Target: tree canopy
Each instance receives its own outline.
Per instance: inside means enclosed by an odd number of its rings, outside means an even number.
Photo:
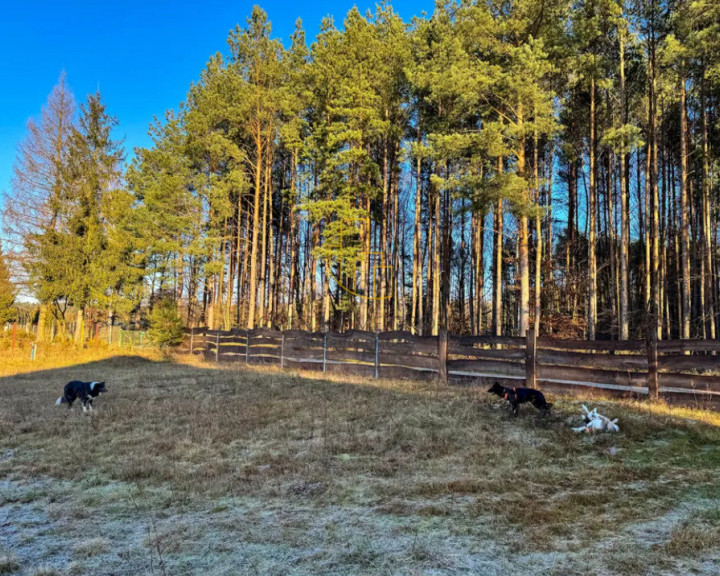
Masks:
[[[387,1],[364,15],[354,7],[339,25],[327,17],[309,45],[300,21],[288,40],[275,37],[268,15],[259,7],[229,33],[226,49],[211,57],[181,105],[150,124],[151,147],[136,150],[127,167],[122,143],[111,136],[116,123],[98,94],[90,95],[78,112],[63,76],[19,150],[12,196],[5,198],[5,227],[12,243],[9,252],[28,276],[20,279],[62,324],[69,309],[85,320],[137,321],[158,302],[172,300],[187,325],[379,330],[404,329],[432,335],[444,328],[463,333],[525,334],[530,328],[538,333],[615,338],[716,336],[718,328],[718,199],[720,68],[720,11],[712,1],[681,2],[617,0],[461,1],[438,2],[432,14],[404,22]]]

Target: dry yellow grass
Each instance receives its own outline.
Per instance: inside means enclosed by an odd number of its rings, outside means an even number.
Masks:
[[[720,433],[715,414],[633,403],[602,402],[602,412],[620,418],[622,434],[593,437],[575,434],[568,429],[579,420],[579,402],[555,398],[554,416],[541,419],[531,407],[523,407],[520,418],[511,418],[500,402],[481,391],[399,381],[376,381],[334,374],[324,378],[276,370],[212,365],[191,357],[167,361],[151,354],[146,357],[115,356],[55,369],[31,370],[36,366],[14,365],[0,383],[0,512],[21,519],[11,550],[25,568],[36,563],[61,566],[72,560],[73,574],[95,573],[101,565],[107,570],[183,574],[409,574],[534,574],[615,573],[624,566],[628,573],[712,573],[719,547],[705,540],[689,555],[676,552],[688,538],[687,519],[699,518],[714,533],[720,525]],[[107,380],[110,392],[95,403],[99,412],[91,417],[52,406],[66,380],[73,378]],[[112,533],[86,533],[100,518]],[[60,536],[67,542],[67,555],[52,548]],[[86,545],[92,537],[110,542],[107,548]]]
[[[120,356],[140,356],[155,359],[161,358],[160,353],[152,348],[140,349],[127,349],[109,348],[104,345],[96,348],[93,346],[83,349],[76,347],[57,344],[40,344],[36,351],[35,360],[31,359],[31,353],[28,347],[14,351],[0,349],[0,377],[44,370],[52,370]]]

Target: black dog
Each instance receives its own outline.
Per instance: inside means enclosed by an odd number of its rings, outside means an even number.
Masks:
[[[543,411],[546,415],[552,406],[551,403],[546,402],[544,395],[538,390],[522,387],[516,387],[510,388],[502,386],[497,382],[487,391],[507,400],[510,404],[514,415],[518,414],[519,405],[528,402],[532,403],[537,409]]]
[[[64,386],[64,394],[57,400],[56,405],[64,404],[68,404],[68,408],[72,408],[72,405],[76,399],[80,400],[85,413],[88,409],[92,411],[92,400],[102,393],[108,392],[104,382],[93,382],[71,381]]]

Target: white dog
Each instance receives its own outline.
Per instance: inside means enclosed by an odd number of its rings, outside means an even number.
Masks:
[[[611,420],[603,415],[598,414],[596,407],[591,411],[584,405],[582,405],[584,426],[573,428],[573,431],[578,432],[582,432],[593,433],[606,431],[609,432],[619,432],[619,428],[617,425],[618,419]]]

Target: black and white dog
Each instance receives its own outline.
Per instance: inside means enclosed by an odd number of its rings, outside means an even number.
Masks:
[[[80,399],[84,413],[88,410],[92,411],[92,400],[102,393],[108,392],[104,382],[95,382],[69,381],[64,388],[64,394],[56,400],[56,405],[67,404],[70,409],[76,399]]]
[[[553,404],[546,402],[544,395],[539,391],[534,389],[521,387],[515,387],[511,388],[502,386],[496,381],[491,388],[486,391],[509,401],[514,416],[518,414],[519,404],[530,402],[539,410],[546,414],[549,412]]]

